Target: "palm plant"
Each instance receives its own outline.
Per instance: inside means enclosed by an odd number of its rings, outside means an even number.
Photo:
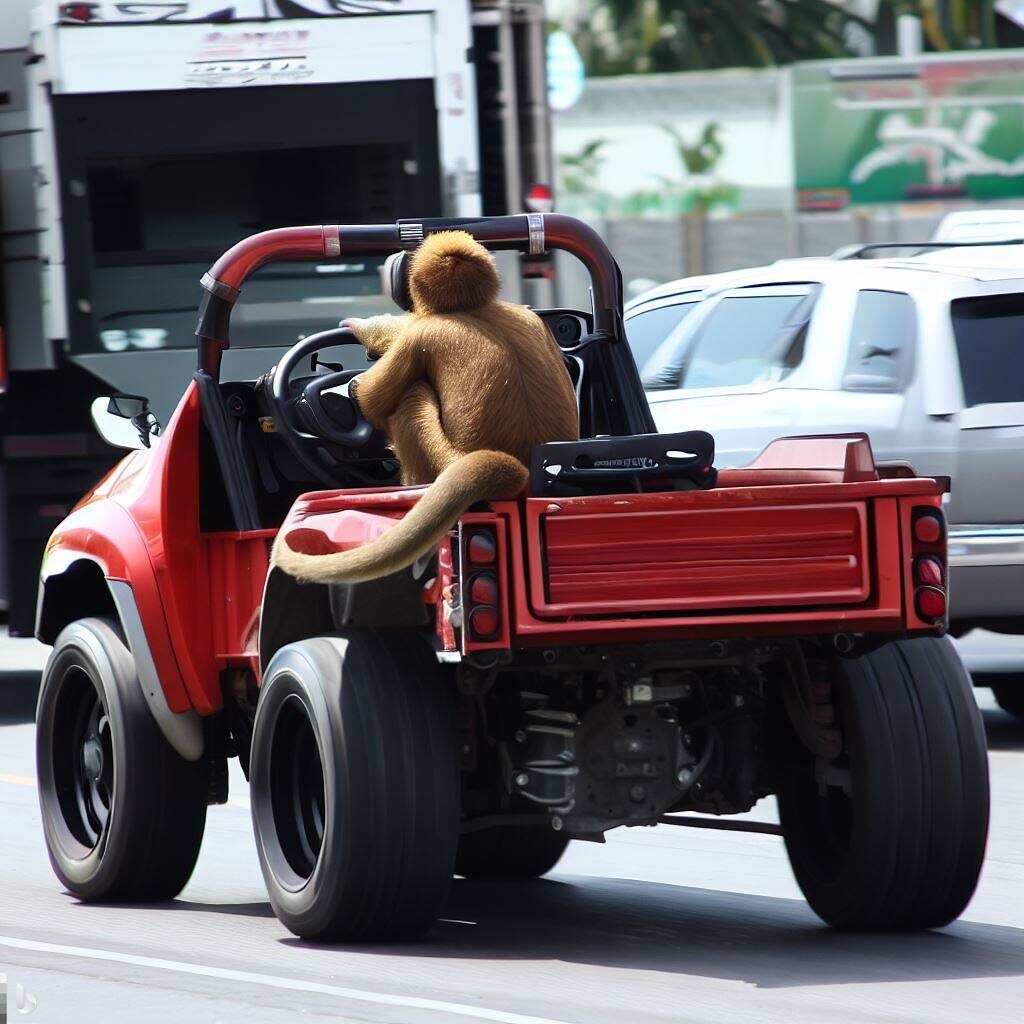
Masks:
[[[937,50],[954,50],[981,46],[992,47],[997,45],[995,0],[882,0],[897,13],[911,14],[921,18],[925,36],[931,48]]]
[[[605,13],[619,54],[609,59],[603,52],[602,40],[593,39],[592,56],[611,65],[605,71],[658,71],[708,69],[735,66],[768,66],[800,59],[844,56],[844,31],[849,20],[864,22],[827,0],[655,0],[600,0],[594,5]]]
[[[892,52],[894,19],[900,14],[911,14],[921,19],[927,47],[938,51],[998,46],[996,0],[882,0],[873,22],[853,13],[838,0],[588,0],[589,16],[576,33],[592,74],[608,74],[647,71],[699,70],[741,66],[763,67],[799,60],[847,56],[847,34],[852,24],[876,38],[879,52]]]

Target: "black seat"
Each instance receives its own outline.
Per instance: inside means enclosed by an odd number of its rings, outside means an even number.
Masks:
[[[710,489],[716,485],[717,473],[714,467],[714,438],[705,431],[690,431],[671,434],[650,434],[621,437],[601,437],[569,442],[553,442],[535,446],[531,461],[531,494],[542,497],[562,497],[585,494],[637,493],[641,491]]]

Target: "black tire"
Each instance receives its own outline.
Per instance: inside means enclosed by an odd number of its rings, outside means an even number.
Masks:
[[[84,901],[159,901],[173,898],[184,888],[195,866],[205,829],[208,773],[206,762],[187,762],[168,744],[153,718],[138,681],[132,656],[114,622],[91,617],[70,623],[58,636],[42,677],[37,709],[37,771],[45,840],[53,869],[66,888]]]
[[[1024,718],[1024,677],[1008,677],[1005,682],[993,683],[991,687],[995,700],[1000,708],[1011,715]]]
[[[552,829],[550,825],[532,826],[505,825],[460,835],[454,873],[468,879],[519,880],[538,878],[553,869],[563,854],[568,844],[568,838]]]
[[[257,851],[274,911],[285,927],[303,938],[359,940],[415,937],[432,927],[450,890],[459,824],[459,770],[454,721],[454,686],[425,643],[415,634],[361,630],[296,642],[277,651],[266,669],[256,714],[250,765],[251,803]]]
[[[779,792],[780,815],[791,866],[812,909],[831,926],[850,929],[924,929],[944,926],[961,914],[974,892],[984,856],[989,816],[988,768],[984,731],[970,682],[948,637],[893,642],[854,660],[837,660],[832,689],[845,748],[835,767],[848,770],[851,795],[831,784],[821,797],[815,779],[813,757],[806,755]]]

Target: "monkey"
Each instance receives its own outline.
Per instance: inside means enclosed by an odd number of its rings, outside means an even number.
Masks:
[[[394,527],[364,546],[338,552],[311,554],[295,550],[281,534],[274,546],[273,563],[302,582],[359,582],[395,573],[435,549],[459,516],[479,501],[514,497],[526,486],[531,449],[539,443],[578,440],[578,413],[573,386],[558,346],[540,318],[529,308],[499,300],[500,281],[493,256],[464,230],[431,233],[411,255],[409,273],[412,314],[347,320],[370,355],[380,358],[352,382],[348,392],[367,421],[387,433],[400,465],[403,484],[430,484],[420,499]]]

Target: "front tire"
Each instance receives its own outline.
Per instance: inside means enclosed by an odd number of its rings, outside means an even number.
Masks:
[[[815,779],[816,760],[809,754],[799,760],[779,793],[780,816],[792,869],[812,909],[831,926],[850,929],[922,929],[943,927],[961,914],[973,894],[981,868],[987,837],[989,806],[987,755],[982,723],[968,677],[947,637],[892,642],[861,657],[834,662],[833,692],[843,739],[843,754]]]
[[[158,901],[174,898],[187,883],[198,857],[206,820],[208,775],[205,761],[187,762],[170,746],[155,723],[138,681],[132,656],[113,621],[93,618],[72,622],[58,636],[42,677],[37,710],[37,773],[45,839],[52,868],[67,889],[83,900]]]
[[[421,639],[415,634],[361,630],[296,642],[277,651],[266,669],[255,718],[250,769],[251,803],[257,851],[274,912],[286,927],[302,938],[358,940],[415,937],[432,927],[450,889],[459,825],[459,793],[453,686]]]

